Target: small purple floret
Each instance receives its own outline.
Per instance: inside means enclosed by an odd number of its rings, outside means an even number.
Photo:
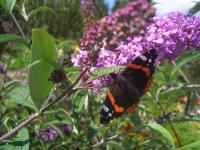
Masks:
[[[2,64],[0,64],[0,73],[4,73],[5,71],[5,66]]]

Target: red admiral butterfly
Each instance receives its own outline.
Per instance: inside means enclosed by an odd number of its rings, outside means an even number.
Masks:
[[[101,124],[105,124],[109,123],[112,119],[117,118],[127,113],[133,112],[137,106],[140,100],[140,98],[149,88],[153,80],[153,74],[155,71],[155,61],[157,57],[157,52],[155,49],[151,49],[151,50],[146,52],[142,54],[138,57],[130,64],[129,63],[126,69],[119,75],[112,73],[110,74],[114,81],[113,87],[111,89],[106,98],[101,111],[100,118],[100,122]]]

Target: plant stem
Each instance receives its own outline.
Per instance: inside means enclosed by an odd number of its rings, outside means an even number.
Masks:
[[[191,82],[190,81],[181,69],[178,69],[178,71],[183,78],[187,84],[191,84]],[[195,95],[200,99],[200,95],[196,92],[195,91]],[[176,65],[176,64],[173,60],[173,64]]]
[[[70,87],[70,88],[66,90],[54,101],[53,101],[40,109],[39,114],[38,112],[31,115],[26,118],[28,119],[26,119],[14,128],[2,136],[0,138],[0,142],[7,139],[12,136],[16,133],[17,133],[17,131],[24,127],[37,118],[44,112],[49,108],[56,103],[60,101],[67,96],[69,96],[73,91],[74,93],[74,89],[73,89],[76,84],[80,81],[83,76],[87,71],[87,67],[79,76],[76,80]]]
[[[180,148],[182,146],[178,133],[177,133],[175,128],[172,123],[169,122],[170,127],[176,139],[177,143],[179,146]],[[162,112],[162,113],[166,114],[166,111],[165,110],[156,97],[150,92],[149,92],[151,96],[154,100],[159,106]]]
[[[4,140],[5,140],[11,136],[12,136],[19,130],[24,127],[29,123],[31,122],[39,116],[39,113],[35,113],[27,117],[27,119],[26,119],[21,123],[10,131],[5,134],[4,135],[0,137],[0,142]]]
[[[20,33],[25,40],[26,40],[26,37],[20,25],[19,24],[19,23],[13,13],[11,13],[11,16],[17,27]]]
[[[103,139],[95,144],[90,146],[92,147],[90,148],[94,148],[99,146],[102,145],[107,142],[115,139],[119,137],[121,135],[116,135],[109,137],[104,140],[105,139]],[[125,133],[127,133],[126,131]],[[124,134],[123,132],[122,134]]]
[[[173,132],[179,146],[179,147],[183,147],[182,146],[178,133],[177,133],[175,128],[172,123],[169,122],[169,125],[172,131]],[[160,103],[161,102],[157,102],[157,104],[158,104],[160,108],[163,113],[167,113],[166,112]]]

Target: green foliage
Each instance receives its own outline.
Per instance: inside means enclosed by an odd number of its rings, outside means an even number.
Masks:
[[[174,68],[171,72],[171,78],[177,71],[178,70],[183,66],[190,62],[195,60],[199,60],[200,58],[200,53],[197,51],[190,51],[184,55],[177,60],[176,63],[176,67],[174,67]]]
[[[75,91],[69,96],[64,97],[61,102],[57,103],[48,109],[33,122],[28,124],[26,127],[19,130],[17,134],[0,144],[0,149],[4,150],[63,149],[93,149],[119,149],[158,149],[167,150],[172,149],[179,150],[190,149],[198,150],[200,145],[199,139],[200,133],[199,115],[194,111],[200,109],[200,105],[197,105],[199,84],[200,79],[199,60],[200,53],[196,51],[185,53],[176,60],[174,65],[165,61],[161,66],[157,66],[157,72],[152,86],[149,93],[142,97],[139,105],[134,113],[127,115],[113,121],[107,125],[100,125],[99,119],[103,101],[105,99],[108,89],[104,89],[98,94],[85,87],[85,81],[81,80],[74,88]],[[68,90],[83,70],[83,68],[72,66],[71,57],[78,49],[78,41],[82,34],[82,19],[80,11],[80,4],[79,0],[60,0],[34,1],[28,0],[24,1],[6,0],[0,0],[0,5],[3,9],[0,17],[1,21],[6,21],[13,24],[16,35],[12,35],[4,32],[0,33],[1,53],[1,63],[7,67],[6,73],[0,74],[0,136],[14,128],[28,116],[39,110],[47,97],[52,96],[47,102],[51,103],[64,92]],[[59,84],[54,85],[48,80],[54,68],[60,68],[65,70],[67,77],[67,82],[66,86]],[[150,119],[158,117],[164,113],[162,108],[167,112],[175,110],[181,111],[174,120],[161,125],[149,122]],[[113,66],[91,71],[89,80],[97,78],[119,70],[127,66]],[[58,137],[54,140],[46,142],[40,137],[41,130],[50,126],[56,130]],[[102,1],[95,1],[98,8],[98,19],[107,13]],[[66,123],[71,125],[73,128],[71,135],[67,135],[57,126]],[[183,146],[179,146],[171,129],[169,123],[173,125]],[[12,18],[11,14],[15,16],[26,37],[22,38],[18,28]],[[118,0],[114,9],[125,6],[130,0],[122,1]],[[183,96],[187,96],[190,100],[184,103],[179,101]],[[66,62],[64,66],[59,64],[57,60],[65,58]],[[46,30],[32,29],[38,26]],[[190,83],[186,82],[183,75],[187,77]],[[54,40],[46,31],[54,35]],[[81,89],[75,89],[80,85]],[[183,74],[180,74],[180,68]],[[49,94],[52,89],[51,96]]]
[[[21,43],[26,44],[26,42],[22,37],[14,35],[5,34],[1,34],[0,37],[0,43],[2,43],[10,41],[18,43]]]
[[[31,17],[41,12],[54,12],[54,10],[49,7],[45,6],[41,6],[32,10],[27,14],[25,8],[26,10],[25,5],[25,1],[22,5],[22,12],[21,13],[25,20],[26,21],[28,22],[30,18]]]
[[[1,0],[0,3],[0,5],[5,11],[6,12],[11,14],[15,5],[16,1],[17,0]]]
[[[32,35],[32,42],[31,51],[32,53],[31,62],[34,62],[40,60],[42,61],[30,67],[29,72],[29,84],[30,94],[33,100],[37,107],[38,108],[39,108],[45,99],[46,98],[47,98],[49,93],[53,86],[51,82],[48,79],[53,69],[52,63],[56,61],[56,54],[54,41],[52,37],[44,31],[37,29],[38,30],[33,30]]]
[[[0,145],[0,149],[3,150],[29,150],[30,143],[29,142],[29,135],[28,130],[27,128],[23,128],[17,133],[16,137],[12,138],[9,142],[8,140],[8,144],[4,145]]]
[[[15,103],[23,105],[31,108],[36,110],[36,107],[32,100],[30,96],[29,90],[27,86],[21,86],[14,88],[9,94],[10,100],[11,102],[15,102]]]
[[[200,8],[200,2],[196,2],[195,0],[195,4],[196,3],[194,7],[190,8],[189,13],[193,13],[194,14],[198,12],[199,12]]]
[[[127,66],[112,66],[110,67],[102,68],[91,72],[91,77],[89,78],[93,79],[106,75],[110,73],[114,73],[112,72],[119,70],[119,69],[123,69]]]
[[[154,123],[150,122],[146,125],[153,129],[157,131],[161,134],[163,135],[161,136],[164,136],[172,147],[175,148],[175,144],[174,140],[172,136],[168,131],[168,130],[163,127],[160,125],[156,123]]]
[[[185,150],[193,148],[199,148],[200,146],[200,140],[189,144],[177,149],[178,150]]]

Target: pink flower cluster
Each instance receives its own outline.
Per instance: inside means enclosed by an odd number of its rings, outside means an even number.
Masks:
[[[136,0],[132,2],[127,6],[127,7],[119,9],[109,16],[107,16],[98,21],[97,21],[96,25],[90,28],[86,34],[80,41],[81,50],[99,50],[102,48],[109,49],[111,50],[118,47],[119,42],[124,41],[129,37],[133,37],[134,35],[143,34],[144,34],[144,27],[149,23],[150,19],[155,13],[153,7],[145,0]]]
[[[192,49],[199,50],[200,48],[200,18],[196,16],[189,14],[184,14],[176,12],[172,12],[161,16],[157,16],[153,18],[153,22],[147,25],[145,30],[145,34],[140,34],[136,36],[134,34],[130,35],[129,40],[125,40],[125,42],[119,43],[117,48],[107,49],[102,44],[96,56],[95,57],[95,61],[93,61],[92,68],[93,69],[110,66],[123,65],[129,63],[134,60],[137,56],[146,51],[152,48],[157,49],[158,53],[158,58],[157,63],[162,63],[164,59],[168,59],[170,61],[174,60],[178,56],[184,51],[188,49]],[[89,49],[90,50],[81,49],[80,53],[75,56],[72,60],[74,63],[74,65],[85,66],[89,65],[94,57],[92,54],[93,51]],[[103,87],[107,87],[109,83],[110,77],[106,76],[93,81],[94,89],[98,91]],[[101,39],[102,42],[106,39]],[[96,42],[98,43],[98,39]]]

